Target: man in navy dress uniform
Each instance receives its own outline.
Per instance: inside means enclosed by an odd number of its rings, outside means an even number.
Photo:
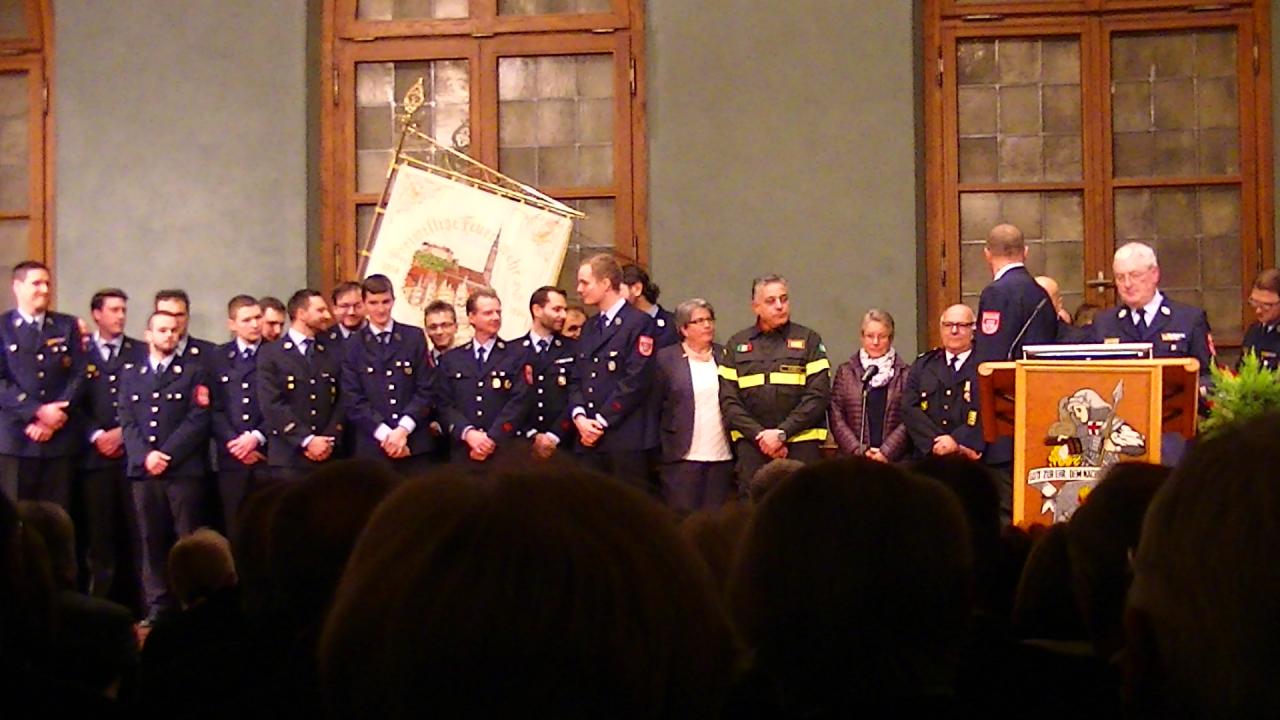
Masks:
[[[1160,270],[1155,252],[1144,243],[1130,242],[1116,250],[1113,259],[1113,271],[1120,305],[1098,312],[1092,326],[1094,342],[1114,343],[1151,342],[1155,358],[1195,357],[1200,363],[1200,389],[1202,393],[1208,384],[1213,353],[1206,314],[1203,310],[1168,298],[1159,290]],[[1185,450],[1185,441],[1179,434],[1162,434],[1162,464],[1175,465]]]
[[[267,439],[264,419],[257,398],[257,354],[262,342],[261,327],[263,312],[257,300],[247,295],[237,295],[228,302],[228,327],[234,338],[215,349],[208,360],[212,402],[212,432],[216,453],[219,491],[224,526],[233,545],[239,542],[239,513],[245,498],[270,481],[266,452]]]
[[[483,462],[489,459],[500,445],[510,444],[520,438],[519,432],[524,426],[529,400],[533,395],[524,368],[525,351],[519,344],[506,342],[497,337],[502,321],[500,299],[491,289],[483,288],[472,292],[466,303],[467,317],[475,333],[472,340],[446,353],[436,371],[434,395],[446,433],[453,441],[452,453],[454,461],[466,457],[475,462]]]
[[[972,311],[967,305],[957,304],[948,308],[940,318],[942,346],[921,354],[912,365],[903,399],[903,421],[912,440],[915,456],[921,458],[930,455],[956,455],[977,460],[986,449],[980,423],[978,404],[977,364],[973,350],[975,319]]]
[[[392,318],[394,295],[392,283],[385,275],[375,274],[362,283],[360,299],[368,322],[345,341],[341,388],[344,394],[349,428],[354,438],[353,457],[385,460],[403,476],[412,477],[426,471],[436,439],[432,436],[429,426],[432,410],[431,368],[427,364],[426,337],[418,328],[395,322]]]
[[[1058,319],[1051,297],[1024,267],[1027,251],[1022,232],[1011,224],[999,224],[990,231],[983,251],[984,257],[993,275],[993,280],[981,293],[977,317],[978,324],[973,351],[974,369],[983,362],[1021,359],[1023,346],[1054,343],[1058,335]],[[1012,480],[1010,475],[1013,453],[1012,437],[1000,437],[985,450],[983,462],[994,469],[1001,478],[1000,491],[1003,510],[1012,511]]]
[[[1021,231],[1009,224],[1001,224],[990,230],[983,253],[994,279],[981,293],[977,317],[978,331],[974,341],[974,353],[977,363],[1021,359],[1023,345],[1054,343],[1057,333],[1057,320],[1052,300],[1024,266],[1027,251]]]
[[[1268,268],[1259,273],[1252,286],[1248,302],[1256,317],[1256,322],[1250,325],[1245,334],[1242,349],[1242,359],[1247,353],[1252,352],[1257,355],[1263,366],[1271,370],[1280,369],[1280,269]]]
[[[652,282],[647,272],[637,264],[627,264],[622,267],[624,285],[628,302],[654,319],[655,329],[654,343],[656,351],[678,343],[682,339],[676,326],[674,314],[659,305],[660,287]]]
[[[132,482],[132,493],[142,546],[142,573],[147,622],[174,608],[165,571],[169,549],[175,540],[191,533],[202,525],[202,481],[207,472],[210,397],[204,363],[177,356],[179,318],[164,312],[153,312],[147,323],[148,358],[123,374],[119,412],[126,447],[127,473]]]
[[[529,303],[531,318],[530,331],[524,337],[512,340],[512,344],[518,343],[525,352],[525,378],[533,389],[534,397],[521,434],[532,440],[534,456],[543,459],[551,457],[559,446],[571,448],[575,439],[573,424],[569,416],[569,383],[572,373],[576,343],[560,334],[566,319],[567,295],[562,289],[544,285],[533,293]]]
[[[337,339],[345,341],[366,326],[366,311],[363,301],[363,293],[361,284],[353,281],[345,281],[335,286],[331,293],[332,312],[336,321],[331,331]]]
[[[323,336],[331,323],[331,317],[325,298],[312,288],[295,292],[286,306],[291,321],[288,331],[276,342],[264,345],[259,352],[257,369],[258,397],[267,428],[267,454],[273,480],[298,480],[332,458],[345,422],[345,411],[340,386],[342,360],[339,352],[326,346]]]
[[[577,277],[577,289],[584,302],[597,308],[598,314],[587,322],[577,348],[570,385],[570,414],[579,436],[580,460],[590,468],[622,480],[648,493],[647,452],[657,433],[647,425],[656,419],[646,409],[652,384],[655,323],[651,317],[628,304],[622,284],[622,271],[616,260],[608,255],[597,255],[580,264]]]
[[[97,329],[90,339],[86,364],[86,387],[82,409],[86,424],[85,431],[89,444],[81,456],[81,479],[86,510],[87,538],[86,555],[90,593],[97,597],[115,596],[125,600],[132,590],[119,588],[113,594],[118,562],[132,557],[131,537],[136,525],[133,509],[131,484],[126,473],[124,437],[119,418],[120,389],[124,375],[144,362],[147,356],[147,344],[124,335],[128,296],[119,288],[107,288],[94,293],[90,304],[91,314]]]
[[[190,307],[190,300],[186,291],[181,289],[167,289],[156,292],[154,300],[154,310],[171,314],[178,320],[178,343],[175,351],[177,355],[187,360],[187,364],[205,361],[216,348],[216,344],[210,341],[194,337],[189,335]]]
[[[11,276],[16,308],[5,313],[0,320],[0,425],[0,489],[12,500],[47,500],[69,509],[71,478],[76,457],[85,443],[78,412],[72,406],[79,402],[86,378],[82,338],[75,317],[49,310],[52,277],[45,264],[26,260],[16,265]]]

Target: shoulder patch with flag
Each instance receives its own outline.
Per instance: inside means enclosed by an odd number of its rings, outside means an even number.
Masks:
[[[195,400],[197,407],[206,408],[210,405],[209,389],[203,384],[195,386]]]
[[[998,311],[983,311],[981,319],[981,329],[984,334],[994,334],[999,331],[1001,320],[1001,313]]]
[[[652,354],[654,345],[652,337],[644,335],[638,337],[637,348],[641,355],[647,357]]]
[[[737,352],[747,353],[752,351],[752,343],[741,343],[736,345],[735,350]]]

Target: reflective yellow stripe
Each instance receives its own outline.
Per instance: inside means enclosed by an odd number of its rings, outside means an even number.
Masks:
[[[753,387],[765,385],[765,376],[762,372],[761,374],[745,375],[737,378],[738,387],[743,389]]]
[[[815,440],[820,441],[825,441],[828,436],[828,430],[824,428],[814,428],[802,432],[788,438],[786,442],[791,443]]]
[[[731,430],[730,435],[731,441],[735,442],[743,438],[743,434],[736,430]]]
[[[805,376],[799,373],[783,372],[772,372],[768,374],[769,383],[775,385],[805,385]]]
[[[805,375],[812,375],[820,371],[826,370],[830,370],[830,364],[828,358],[823,358],[818,360],[812,361],[806,364]]]
[[[738,382],[738,375],[736,369],[720,365],[718,368],[718,373],[720,377],[731,382]]]

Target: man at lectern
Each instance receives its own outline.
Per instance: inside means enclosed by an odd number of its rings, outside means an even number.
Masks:
[[[1209,326],[1205,312],[1199,308],[1172,300],[1159,290],[1160,271],[1156,255],[1152,248],[1142,243],[1130,242],[1116,250],[1113,260],[1113,273],[1120,305],[1098,312],[1092,326],[1094,342],[1111,343],[1151,342],[1155,358],[1195,357],[1199,362],[1200,388],[1203,392],[1209,381],[1213,351],[1209,339]],[[1175,433],[1163,433],[1161,464],[1175,466],[1185,451],[1185,440]]]
[[[1160,271],[1155,252],[1146,244],[1131,242],[1119,248],[1114,254],[1113,271],[1120,305],[1098,312],[1092,325],[1094,342],[1113,343],[1150,342],[1153,347],[1153,357],[1160,358],[1194,357],[1199,361],[1202,386],[1207,381],[1212,355],[1208,337],[1209,327],[1205,312],[1201,309],[1170,299],[1159,290]]]

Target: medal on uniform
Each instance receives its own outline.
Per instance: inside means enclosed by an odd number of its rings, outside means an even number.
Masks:
[[[492,380],[492,385],[493,389],[500,389],[502,386],[502,382],[499,378],[495,377]]]
[[[966,380],[963,389],[963,400],[967,403],[971,403],[971,381]]]
[[[566,379],[564,375],[557,375],[557,385],[561,387],[565,387],[567,383]]]
[[[617,366],[615,360],[610,360],[607,365],[608,371],[612,372],[616,371]]]
[[[503,389],[510,390],[512,386],[512,383],[510,379],[508,379],[503,382]]]

